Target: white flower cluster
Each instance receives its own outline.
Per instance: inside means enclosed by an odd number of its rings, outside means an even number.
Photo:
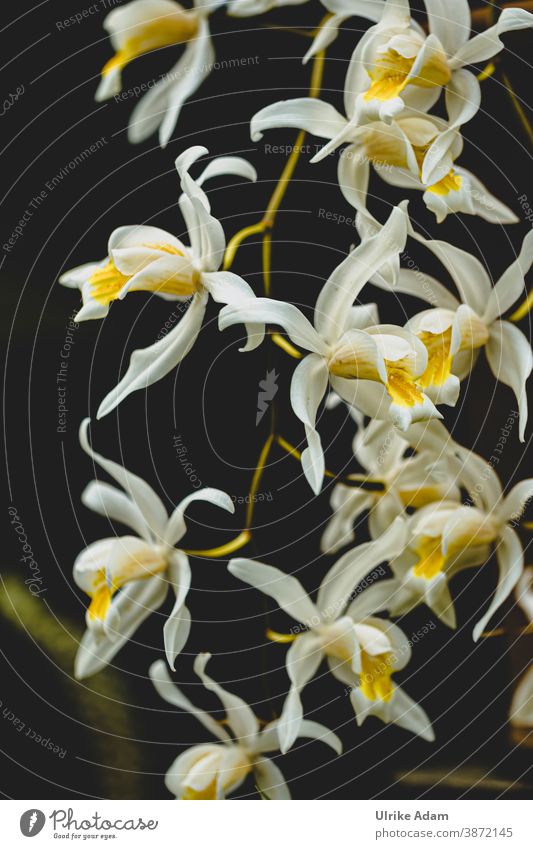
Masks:
[[[164,661],[156,661],[149,673],[164,700],[194,714],[217,741],[192,747],[179,756],[167,773],[167,788],[180,799],[225,798],[252,773],[258,790],[268,799],[289,799],[288,788],[278,768],[264,753],[279,749],[285,754],[300,736],[320,739],[339,754],[342,743],[328,728],[304,718],[301,693],[326,658],[331,674],[348,689],[357,725],[371,714],[430,740],[435,737],[428,716],[392,677],[409,662],[412,645],[393,619],[424,602],[447,627],[457,627],[449,581],[459,570],[483,565],[495,551],[499,569],[498,585],[472,632],[476,641],[496,612],[516,588],[529,621],[533,619],[531,580],[516,526],[533,491],[533,479],[524,480],[505,492],[492,465],[456,442],[445,428],[439,406],[454,406],[482,348],[495,377],[515,392],[521,441],[527,424],[526,382],[533,366],[530,342],[515,325],[502,317],[525,292],[525,277],[533,261],[533,232],[526,235],[519,255],[493,286],[489,273],[476,257],[442,240],[425,238],[413,229],[404,200],[382,226],[366,208],[370,163],[386,183],[420,191],[439,223],[452,211],[478,215],[488,221],[506,225],[518,219],[457,161],[463,146],[461,126],[474,117],[482,101],[479,82],[466,66],[489,59],[502,49],[503,32],[533,26],[533,15],[517,8],[504,10],[494,25],[472,39],[468,0],[425,0],[429,33],[413,20],[408,0],[322,0],[332,15],[318,32],[306,60],[332,43],[338,26],[353,14],[374,22],[354,47],[345,82],[345,117],[327,103],[311,97],[274,103],[258,112],[250,123],[254,141],[269,127],[298,127],[327,140],[314,162],[346,143],[339,157],[338,180],[341,191],[355,210],[359,243],[333,271],[317,296],[312,323],[293,303],[256,296],[250,285],[234,273],[220,270],[227,245],[222,226],[212,213],[203,183],[225,174],[255,180],[255,170],[241,157],[213,158],[195,180],[189,172],[208,150],[197,146],[184,151],[175,161],[182,191],[179,201],[190,244],[154,226],[121,226],[111,234],[105,259],[65,272],[59,282],[80,290],[83,303],[76,320],[105,317],[110,303],[138,290],[189,304],[178,324],[148,348],[134,352],[125,376],[100,404],[99,419],[133,393],[164,377],[190,352],[199,335],[209,296],[220,305],[219,328],[244,323],[249,351],[264,343],[266,325],[278,325],[299,350],[289,395],[293,411],[304,426],[307,446],[301,456],[303,472],[316,496],[320,493],[326,469],[316,418],[328,388],[349,407],[356,429],[352,453],[365,474],[348,475],[332,489],[330,520],[321,540],[324,555],[348,547],[324,576],[314,601],[294,575],[251,559],[232,558],[228,572],[271,597],[297,624],[279,641],[290,643],[285,662],[291,686],[278,719],[263,728],[247,704],[218,685],[204,672],[210,654],[198,655],[194,668],[206,688],[219,697],[228,717],[222,724],[194,706],[172,683]],[[186,532],[185,509],[197,499],[234,512],[234,499],[219,490],[203,487],[182,500],[170,515],[148,483],[90,448],[87,419],[80,429],[81,446],[122,488],[93,480],[82,495],[84,505],[132,529],[132,535],[102,539],[82,551],[74,565],[74,581],[90,598],[86,631],[76,661],[77,677],[89,676],[108,664],[145,618],[164,603],[170,586],[176,600],[162,630],[166,659],[172,670],[192,627],[186,600],[192,577],[187,553],[176,547]],[[105,24],[117,53],[103,69],[98,98],[119,93],[121,69],[135,57],[158,48],[187,42],[177,68],[143,97],[131,116],[130,139],[139,142],[158,128],[162,146],[169,140],[183,103],[200,84],[214,59],[207,21],[220,2],[200,3],[188,11],[172,0],[135,0],[109,13]],[[392,293],[414,296],[431,304],[401,326],[380,323],[376,305],[358,302],[368,282]],[[437,280],[400,264],[408,238],[423,244],[437,258],[456,285],[455,294]],[[516,691],[512,719],[517,726],[533,725],[533,669]],[[259,14],[291,0],[233,0],[228,9],[235,17]],[[370,542],[353,547],[353,524],[367,512]],[[444,88],[447,119],[430,114]],[[368,581],[369,575],[382,564],[390,566],[390,578]]]

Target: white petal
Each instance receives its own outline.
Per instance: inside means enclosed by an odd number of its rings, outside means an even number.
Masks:
[[[438,37],[447,54],[451,57],[464,44],[468,41],[471,27],[470,8],[467,0],[453,0],[452,4],[449,0],[424,0],[427,11],[430,31]]]
[[[321,290],[316,303],[315,312],[315,326],[320,336],[333,344],[340,336],[344,328],[346,312],[353,304],[365,284],[381,265],[403,249],[407,235],[407,223],[405,210],[396,207],[381,231],[376,235],[361,243],[333,272]]]
[[[244,746],[253,747],[259,727],[258,721],[248,704],[241,699],[226,690],[205,673],[205,668],[212,655],[208,653],[202,653],[197,656],[194,665],[194,670],[206,688],[218,696],[226,712],[227,722],[238,742]]]
[[[387,562],[402,552],[406,544],[407,534],[406,523],[399,517],[379,539],[359,546],[343,555],[328,572],[321,583],[318,594],[317,605],[324,621],[333,621],[341,615],[357,585],[376,567],[382,563]]]
[[[390,704],[390,721],[430,742],[435,741],[435,735],[430,721],[425,711],[412,699],[405,692],[401,687],[396,687],[393,697]]]
[[[86,263],[63,273],[57,280],[60,284],[70,288],[76,288],[81,290],[82,286],[92,275],[96,271],[100,268],[107,262],[107,258],[97,263]]]
[[[442,179],[450,170],[451,160],[453,160],[452,149],[456,141],[458,128],[472,119],[479,110],[481,101],[481,92],[480,85],[476,77],[468,71],[460,70],[455,73],[446,89],[446,103],[449,119],[449,124],[445,131],[438,134],[435,140],[430,146],[424,157],[422,169],[422,182],[426,185],[432,185]]]
[[[509,527],[505,527],[496,549],[499,571],[498,584],[493,598],[488,609],[475,626],[473,632],[473,639],[477,641],[491,618],[511,593],[521,576],[524,566],[524,556],[521,542],[515,531]]]
[[[370,167],[368,156],[356,145],[349,145],[340,153],[338,167],[338,181],[341,191],[347,202],[357,210],[365,210],[369,183]]]
[[[480,316],[484,313],[492,288],[491,280],[482,263],[470,253],[442,240],[426,239],[413,231],[414,238],[423,244],[439,259],[451,276],[460,294],[462,301],[467,304]]]
[[[146,388],[159,380],[179,364],[189,352],[194,344],[200,331],[206,308],[207,294],[203,293],[194,296],[185,315],[169,334],[147,348],[134,351],[131,356],[128,370],[117,386],[105,397],[100,406],[97,415],[99,419],[108,414],[133,391]]]
[[[88,508],[111,520],[117,521],[128,526],[147,541],[152,539],[147,523],[138,506],[123,492],[108,484],[97,481],[91,481],[81,495],[81,501]]]
[[[88,435],[88,427],[91,419],[86,418],[81,423],[79,433],[79,440],[82,448],[94,462],[98,463],[105,471],[119,483],[137,506],[152,532],[157,536],[161,535],[167,520],[167,512],[161,500],[154,491],[144,480],[130,472],[119,464],[107,459],[93,450],[89,444]]]
[[[200,175],[196,180],[197,185],[202,186],[207,180],[222,176],[238,176],[255,182],[257,179],[257,173],[255,168],[244,158],[237,156],[220,156],[210,161]]]
[[[355,622],[359,622],[376,613],[386,611],[393,607],[396,601],[399,588],[399,582],[395,579],[378,580],[358,593],[355,599],[349,606],[345,614]]]
[[[304,64],[313,56],[321,50],[326,49],[336,39],[339,29],[343,22],[353,16],[361,17],[376,22],[380,20],[383,12],[383,0],[322,0],[323,5],[333,14],[319,29],[310,48],[304,57]],[[282,0],[279,5],[284,5]],[[307,0],[300,0],[301,3]]]
[[[291,384],[290,394],[292,407],[295,413],[304,424],[308,446],[303,452],[301,458],[303,471],[314,493],[318,494],[322,485],[325,467],[324,457],[320,439],[315,427],[318,407],[324,396],[327,388],[329,376],[327,365],[323,357],[317,354],[310,354],[301,361],[294,372]]]
[[[510,387],[516,396],[520,416],[519,437],[523,442],[528,416],[528,402],[526,390],[526,382],[533,368],[533,357],[530,344],[525,336],[516,326],[506,321],[496,321],[491,325],[490,337],[485,349],[489,365],[496,379]]]
[[[278,324],[284,329],[295,344],[310,351],[318,353],[327,353],[327,347],[314,328],[308,320],[298,308],[291,304],[267,298],[254,298],[245,303],[237,305],[231,304],[223,308],[219,314],[219,329],[223,330],[235,324],[244,323]]]
[[[149,136],[159,127],[159,139],[162,147],[166,146],[178,120],[184,102],[198,89],[213,67],[215,56],[207,21],[201,17],[197,34],[187,45],[179,61],[169,73],[168,76],[147,92],[134,109],[129,122],[128,139],[134,143],[142,141]]]
[[[253,290],[240,276],[228,271],[218,271],[202,274],[202,283],[209,292],[211,296],[217,303],[230,304],[237,306],[248,303],[249,299],[255,297]],[[253,350],[261,344],[264,338],[265,332],[264,323],[249,323],[246,325],[248,336],[248,342],[240,351]]]
[[[159,575],[145,580],[132,581],[121,590],[113,601],[115,626],[99,633],[87,629],[80,643],[75,661],[75,675],[79,680],[94,674],[105,668],[148,616],[162,605],[167,595],[168,585],[166,580]]]
[[[194,715],[203,726],[214,736],[223,741],[230,741],[231,737],[222,725],[211,717],[208,713],[195,707],[173,682],[163,661],[160,660],[153,663],[149,669],[149,675],[159,695],[167,702],[177,707]]]
[[[347,123],[346,119],[331,105],[315,98],[297,98],[292,100],[280,101],[263,108],[252,117],[250,128],[252,141],[256,142],[261,139],[265,130],[272,128],[293,127],[302,129],[322,138],[332,139],[346,127]]]
[[[314,675],[324,657],[321,645],[321,640],[312,633],[306,633],[298,636],[287,652],[286,665],[291,684],[290,690],[284,703],[278,726],[280,749],[283,755],[289,750],[300,734],[303,717],[303,711],[300,694],[305,685]]]
[[[503,274],[491,292],[483,318],[486,323],[490,324],[512,306],[519,297],[528,294],[524,278],[533,263],[533,231],[530,231],[524,238],[520,252],[517,258]]]
[[[455,310],[459,305],[457,298],[432,276],[418,270],[400,268],[397,280],[390,286],[382,276],[374,276],[371,282],[381,288],[385,288],[395,293],[408,294],[430,303],[435,307]]]
[[[175,595],[175,602],[170,615],[164,625],[164,641],[166,657],[170,668],[174,670],[174,663],[177,656],[184,646],[188,638],[191,625],[191,619],[189,611],[184,606],[191,582],[191,570],[187,555],[180,551],[173,551],[169,558],[168,575],[168,580],[173,588]]]
[[[170,614],[165,623],[163,630],[165,654],[170,668],[175,672],[175,660],[184,647],[189,637],[191,626],[191,614],[187,607],[183,604],[179,604],[177,599]]]
[[[502,11],[496,24],[482,33],[477,35],[460,47],[451,60],[450,65],[454,67],[481,62],[492,57],[503,49],[504,45],[499,36],[505,32],[517,29],[529,28],[533,26],[533,15],[525,10],[510,8]]]
[[[472,214],[476,214],[490,223],[494,223],[502,225],[517,223],[519,219],[513,211],[489,192],[482,182],[471,172],[464,168],[456,166],[455,170],[463,179],[463,193],[468,195],[469,200],[473,205],[473,210]],[[470,212],[468,208],[463,211]],[[454,211],[461,211],[460,208]]]
[[[234,558],[229,563],[228,570],[238,578],[272,597],[282,609],[286,611],[292,618],[309,626],[321,622],[317,609],[300,583],[294,576],[286,574],[276,568],[260,562],[243,558]]]
[[[174,795],[177,799],[181,799],[187,788],[187,780],[193,768],[199,761],[203,761],[203,766],[212,764],[215,756],[215,763],[218,763],[221,755],[221,743],[210,743],[197,745],[187,749],[178,756],[167,771],[165,778],[165,784],[170,793]],[[213,781],[217,776],[214,768],[211,773]],[[169,679],[169,684],[173,687],[172,683]]]
[[[337,484],[333,490],[331,502],[333,513],[322,536],[320,548],[323,553],[332,554],[342,547],[353,541],[354,537],[353,525],[361,514],[372,506],[373,497],[367,490],[344,486],[343,484]]]
[[[514,486],[505,498],[502,505],[497,510],[498,518],[503,522],[507,522],[514,525],[520,520],[528,503],[533,497],[533,479],[531,478],[520,482]]]
[[[254,761],[254,777],[257,788],[268,800],[291,800],[289,789],[281,772],[270,758],[260,757]]]
[[[221,490],[215,488],[207,487],[190,494],[177,505],[170,517],[164,531],[163,536],[164,541],[169,545],[175,545],[183,536],[187,530],[184,515],[185,511],[190,504],[196,501],[202,501],[213,504],[231,513],[235,513],[235,508],[234,503],[229,495]]]

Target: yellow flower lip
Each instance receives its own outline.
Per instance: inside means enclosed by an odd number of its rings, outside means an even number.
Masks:
[[[413,574],[418,577],[430,580],[434,578],[443,571],[446,559],[441,547],[442,541],[440,536],[434,537],[422,537],[416,548],[416,552],[419,556],[419,560],[413,568]]]
[[[197,15],[192,10],[177,9],[175,13],[154,20],[150,20],[138,28],[136,33],[130,37],[125,39],[121,47],[115,54],[104,66],[101,72],[102,76],[106,76],[114,71],[121,70],[132,61],[142,55],[161,48],[186,42],[194,38],[198,31],[199,23]]]
[[[105,565],[96,570],[92,583],[93,589],[88,591],[91,601],[87,611],[88,618],[92,622],[98,621],[103,622],[107,616],[114,594],[126,584],[136,580],[145,580],[165,571],[167,567],[166,549],[162,546],[150,546],[146,543],[141,543],[139,547],[135,546],[130,552],[126,547],[116,567],[112,571]],[[122,545],[121,541],[117,541],[116,545]]]
[[[399,96],[407,85],[414,85],[424,88],[440,87],[447,84],[451,78],[451,73],[445,53],[441,50],[435,51],[430,54],[416,75],[410,76],[416,61],[416,55],[409,57],[403,56],[394,49],[389,47],[384,54],[377,59],[372,69],[368,71],[371,82],[369,89],[364,94],[365,101],[377,100],[384,102],[394,99]]]
[[[372,701],[380,701],[387,702],[391,700],[394,690],[394,684],[391,679],[394,665],[394,657],[392,653],[386,653],[374,655],[370,655],[362,649],[361,654],[361,660],[360,687],[362,694],[368,699]]]
[[[120,272],[111,257],[105,265],[94,272],[89,279],[90,298],[105,306],[118,299],[121,292],[134,275],[127,276]],[[153,280],[145,273],[140,285],[134,285],[134,290],[152,292],[184,297],[193,295],[197,289],[200,277],[199,273],[191,267],[190,273],[178,273],[162,278],[154,274]],[[184,256],[183,252],[171,244],[145,244],[144,247],[175,256]]]

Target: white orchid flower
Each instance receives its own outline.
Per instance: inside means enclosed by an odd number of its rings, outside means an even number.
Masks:
[[[533,493],[533,478],[517,483],[505,497],[498,476],[486,460],[456,444],[455,449],[458,460],[457,468],[463,484],[470,494],[473,505],[462,505],[449,501],[437,502],[421,508],[408,521],[408,542],[405,551],[390,564],[394,573],[403,586],[395,599],[399,602],[390,608],[393,615],[401,615],[423,600],[444,623],[451,627],[456,627],[455,613],[448,585],[449,579],[460,570],[486,562],[494,546],[499,570],[498,584],[487,609],[473,629],[473,639],[477,640],[492,617],[512,592],[523,572],[524,556],[519,536],[514,529]]]
[[[312,158],[311,162],[318,162],[342,142],[350,142],[339,158],[338,179],[342,194],[355,209],[365,211],[371,164],[384,181],[395,186],[422,191],[425,204],[435,215],[440,224],[449,212],[462,212],[479,216],[490,222],[503,224],[516,223],[517,217],[508,207],[492,195],[475,175],[455,162],[462,152],[463,144],[460,127],[474,116],[479,109],[480,93],[476,78],[466,70],[459,71],[445,93],[449,122],[436,117],[406,113],[389,123],[378,121],[355,125],[338,114],[334,118],[329,106],[311,98],[275,104],[260,111],[251,121],[252,139],[257,140],[265,129],[275,126],[296,126],[329,140],[334,130],[337,136]]]
[[[163,629],[165,652],[169,664],[173,669],[175,659],[187,641],[191,625],[191,617],[185,603],[191,580],[191,571],[187,555],[175,547],[187,531],[184,515],[186,509],[193,501],[205,501],[233,513],[234,505],[230,496],[218,489],[203,488],[183,499],[169,516],[160,498],[146,482],[120,465],[93,451],[89,443],[87,434],[89,419],[85,419],[80,426],[80,443],[85,452],[120,485],[122,490],[94,479],[82,493],[82,503],[96,512],[131,528],[135,535],[110,537],[91,544],[77,558],[74,565],[74,581],[91,599],[86,615],[87,630],[80,643],[75,663],[76,678],[84,678],[99,671],[108,664],[146,618],[163,604],[171,587],[175,593],[175,603]]]
[[[460,383],[470,372],[480,352],[484,347],[490,368],[496,379],[510,387],[516,396],[520,417],[519,438],[523,442],[528,415],[526,382],[533,368],[533,357],[529,340],[513,323],[500,318],[527,290],[524,279],[533,262],[533,232],[528,233],[524,239],[519,254],[493,287],[484,265],[471,254],[444,241],[426,239],[411,230],[411,235],[431,250],[448,271],[456,286],[460,300],[433,279],[409,269],[400,269],[397,280],[393,284],[386,268],[384,275],[377,275],[371,282],[397,292],[411,293],[434,304],[433,308],[420,312],[404,325],[423,342],[428,352],[427,369],[418,382],[434,403],[456,404],[460,389]],[[421,275],[426,277],[427,285],[421,286]]]
[[[373,613],[389,607],[397,582],[389,580],[378,582],[362,592],[350,603],[351,596],[359,583],[379,564],[393,559],[405,547],[406,527],[402,520],[398,518],[378,540],[362,545],[343,555],[326,574],[319,588],[316,605],[295,577],[263,563],[241,558],[232,559],[228,567],[232,574],[273,598],[282,609],[300,623],[286,659],[287,670],[291,684],[278,725],[281,752],[286,752],[299,734],[303,717],[300,693],[317,671],[322,660],[327,657],[331,673],[339,680],[353,688],[351,699],[359,725],[371,713],[388,722],[394,722],[429,740],[434,739],[431,725],[424,711],[391,681],[391,673],[402,668],[409,660],[410,650],[405,637],[397,627],[388,622],[372,617]]]
[[[148,87],[148,91],[135,106],[129,122],[128,137],[131,142],[141,142],[159,129],[160,146],[166,146],[178,120],[183,104],[200,86],[212,70],[215,58],[208,22],[208,16],[222,4],[224,0],[194,0],[193,9],[186,9],[174,0],[131,0],[133,1],[111,11],[104,20],[104,26],[110,37],[115,54],[102,69],[101,81],[96,93],[96,101],[103,101],[120,94],[122,88],[121,71],[134,59],[149,52],[172,46],[186,44],[185,50],[176,65],[158,81]]]
[[[454,121],[446,122],[433,116],[406,115],[390,123],[376,122],[358,128],[352,135],[352,143],[341,152],[338,167],[338,182],[344,197],[357,211],[366,211],[370,164],[386,183],[402,188],[422,191],[424,203],[435,214],[438,224],[450,213],[464,213],[479,216],[492,223],[507,224],[518,222],[517,216],[491,193],[473,173],[455,163],[463,150],[463,140],[458,127],[474,115],[480,104],[474,99],[478,89],[474,87],[469,101],[464,91],[456,97],[472,108],[455,109],[453,98],[453,87],[447,88],[447,103],[450,114],[457,113]],[[459,71],[470,80],[476,80],[469,72]]]
[[[105,317],[112,301],[124,298],[129,292],[147,291],[168,300],[191,300],[186,312],[173,330],[149,347],[133,352],[127,372],[119,383],[103,400],[97,414],[99,419],[112,410],[133,391],[145,388],[159,380],[178,365],[191,350],[201,329],[209,295],[220,304],[238,303],[254,297],[253,291],[243,279],[231,272],[218,270],[222,262],[226,244],[222,224],[211,215],[207,196],[201,187],[207,179],[227,174],[235,175],[255,180],[255,169],[241,157],[220,157],[210,162],[196,181],[187,173],[197,159],[209,152],[202,146],[193,146],[175,160],[183,192],[178,202],[188,230],[190,247],[168,232],[152,226],[136,225],[117,228],[109,238],[109,257],[101,263],[85,265],[61,275],[59,283],[82,291],[83,306],[76,317],[76,321]],[[248,328],[255,345],[262,340],[264,329],[257,325]]]
[[[354,440],[354,455],[361,467],[367,472],[370,484],[382,484],[380,489],[357,488],[343,483],[336,483],[329,502],[333,512],[322,537],[321,548],[323,552],[332,553],[354,540],[354,523],[363,512],[369,511],[368,521],[372,538],[377,538],[391,523],[408,508],[417,509],[427,504],[445,499],[460,500],[460,489],[454,478],[450,476],[450,437],[442,423],[436,420],[413,425],[402,435],[388,422],[374,420],[358,432]],[[407,450],[415,448],[417,454],[405,456]]]
[[[521,734],[529,735],[533,724],[533,665],[529,663],[514,692],[509,712],[510,722],[519,741]],[[529,566],[524,571],[515,589],[516,598],[525,615],[529,626],[533,623],[533,567]]]
[[[290,792],[281,772],[273,760],[263,754],[278,749],[278,719],[260,730],[260,723],[247,703],[223,688],[205,673],[205,667],[211,657],[210,653],[201,653],[195,659],[194,670],[206,688],[218,697],[226,712],[225,723],[218,722],[208,713],[195,707],[171,680],[164,662],[159,660],[150,667],[149,673],[156,690],[163,699],[181,710],[191,713],[219,742],[193,746],[178,756],[166,774],[166,787],[179,800],[224,799],[238,788],[251,773],[260,794],[271,800],[290,800]],[[302,720],[298,736],[320,740],[329,746],[339,755],[342,750],[342,743],[335,734],[317,722]]]
[[[459,89],[459,97],[468,93],[473,85],[480,86],[472,73],[472,81],[467,81],[464,74],[458,84],[459,71],[467,65],[487,60],[504,48],[500,36],[507,31],[533,27],[533,16],[523,9],[506,9],[500,15],[495,25],[470,40],[471,20],[468,0],[426,0],[429,31],[427,35],[411,16],[409,0],[387,0],[382,6],[381,19],[360,40],[353,53],[347,75],[345,87],[345,108],[353,126],[373,120],[389,122],[403,112],[406,107],[419,112],[427,112],[437,100],[443,86]],[[335,146],[346,139],[342,137],[334,142]],[[349,5],[346,1],[341,8],[348,10]],[[315,44],[309,53],[317,52]],[[467,89],[462,92],[463,82]]]
[[[423,344],[411,333],[393,325],[368,326],[369,308],[352,306],[363,287],[380,265],[403,249],[406,234],[404,209],[394,209],[381,232],[373,239],[368,239],[346,257],[327,280],[317,300],[314,312],[314,325],[293,305],[261,297],[241,304],[227,306],[219,313],[219,327],[223,329],[239,322],[254,322],[278,324],[285,330],[293,342],[310,352],[295,369],[291,386],[291,401],[294,412],[304,424],[308,446],[302,454],[303,471],[315,494],[320,490],[324,473],[324,458],[320,438],[315,426],[317,410],[330,382],[334,390],[344,399],[370,416],[391,419],[400,429],[406,429],[412,422],[441,416],[427,396],[419,389],[416,378],[426,370],[427,353]]]

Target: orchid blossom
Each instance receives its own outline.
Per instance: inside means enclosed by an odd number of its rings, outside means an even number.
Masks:
[[[150,666],[149,674],[158,693],[165,701],[195,716],[208,732],[216,738],[218,742],[197,745],[187,749],[178,756],[166,774],[166,787],[178,800],[224,799],[239,788],[248,775],[252,774],[259,793],[270,800],[290,800],[290,793],[279,767],[264,753],[278,750],[278,720],[271,722],[260,731],[260,723],[249,706],[242,699],[227,691],[206,674],[205,667],[211,656],[208,652],[196,656],[194,670],[206,688],[218,697],[226,712],[225,724],[215,720],[209,713],[195,707],[171,680],[164,662],[158,661]],[[317,722],[302,720],[298,736],[323,741],[339,756],[342,749],[341,741],[333,732]]]
[[[404,552],[391,562],[393,573],[401,583],[401,589],[390,609],[392,615],[401,615],[420,602],[425,602],[445,624],[452,628],[456,626],[455,612],[448,585],[449,579],[459,571],[469,567],[478,566],[487,561],[494,546],[499,571],[498,584],[487,609],[475,625],[473,632],[474,641],[478,639],[489,621],[512,592],[523,572],[524,556],[521,542],[514,527],[520,518],[528,502],[533,496],[533,478],[518,483],[505,496],[495,470],[480,457],[456,444],[457,467],[461,482],[470,494],[472,504],[463,505],[453,501],[436,502],[420,508],[407,520],[408,540]]]
[[[413,422],[442,416],[416,383],[427,367],[427,353],[423,344],[410,332],[393,325],[368,325],[369,308],[352,306],[363,287],[380,265],[403,249],[406,235],[406,220],[404,209],[395,209],[378,236],[366,240],[346,257],[327,280],[316,302],[313,325],[294,305],[265,298],[259,298],[223,308],[218,316],[220,329],[242,322],[276,323],[283,327],[293,342],[310,352],[295,369],[291,386],[291,401],[294,412],[304,424],[308,446],[302,454],[302,468],[315,494],[320,490],[324,472],[324,458],[320,438],[315,426],[318,407],[327,390],[328,381],[342,398],[370,416],[391,419],[400,429],[405,429]],[[375,384],[377,392],[368,391],[366,384]]]
[[[282,126],[298,127],[330,140],[310,161],[318,162],[342,142],[351,142],[340,154],[338,169],[338,181],[343,195],[356,210],[366,209],[370,166],[390,185],[422,191],[425,204],[435,215],[440,224],[449,212],[478,215],[490,222],[504,224],[517,222],[517,217],[508,207],[492,195],[475,175],[455,162],[462,152],[463,144],[460,127],[474,116],[479,108],[479,88],[475,77],[465,71],[459,71],[455,80],[447,89],[446,101],[449,118],[447,122],[430,115],[402,114],[389,123],[380,120],[354,125],[326,104],[311,98],[282,102],[263,109],[251,120],[252,139],[258,140],[265,129]]]
[[[191,617],[185,603],[191,580],[191,570],[187,555],[175,547],[187,531],[184,512],[193,501],[205,501],[233,513],[234,507],[231,497],[217,488],[202,488],[180,501],[169,517],[160,498],[146,482],[120,465],[93,451],[89,443],[87,434],[89,419],[85,419],[80,428],[80,442],[83,450],[121,486],[122,490],[96,480],[89,483],[82,495],[84,505],[104,516],[131,528],[135,535],[109,537],[91,544],[80,553],[75,562],[73,572],[75,582],[91,599],[86,615],[87,630],[80,643],[75,664],[76,678],[84,678],[102,669],[108,664],[146,618],[163,604],[171,587],[176,601],[163,629],[165,651],[168,663],[173,669],[175,659],[187,641],[191,625]]]
[[[502,11],[496,23],[481,34],[471,37],[471,16],[468,0],[425,0],[429,31],[428,35],[411,16],[410,0],[385,0],[380,20],[361,37],[352,55],[345,83],[345,107],[353,127],[374,120],[389,122],[400,115],[406,108],[421,113],[427,112],[437,101],[443,87],[450,89],[455,85],[463,99],[468,100],[471,85],[479,85],[473,74],[466,72],[474,82],[457,73],[466,66],[493,58],[504,46],[500,36],[508,31],[533,27],[533,15],[522,9],[507,9]],[[345,138],[342,132],[333,145],[338,146]],[[320,49],[319,44],[313,46],[308,56]],[[346,2],[343,6],[348,12],[349,6]]]
[[[321,540],[322,552],[333,553],[354,540],[353,525],[363,512],[369,511],[368,519],[371,536],[376,539],[391,523],[408,508],[419,508],[427,504],[445,499],[459,500],[460,492],[458,484],[450,474],[449,451],[448,445],[450,438],[442,423],[436,420],[426,423],[412,425],[406,433],[401,434],[389,422],[374,420],[358,432],[354,440],[354,457],[367,473],[370,483],[382,485],[382,489],[356,488],[343,483],[335,484],[329,501],[333,512]],[[416,455],[405,456],[408,449],[416,449]]]
[[[391,680],[391,675],[405,666],[410,658],[409,644],[405,636],[397,626],[371,615],[387,607],[397,587],[394,580],[380,581],[350,600],[358,584],[380,563],[392,560],[405,546],[405,523],[398,518],[377,540],[360,546],[344,554],[326,574],[319,587],[316,604],[310,598],[297,578],[269,565],[241,558],[232,559],[228,568],[232,574],[273,598],[282,609],[301,624],[293,633],[294,639],[287,654],[286,665],[291,684],[278,725],[281,752],[287,752],[300,732],[304,715],[300,695],[304,687],[315,675],[323,659],[327,658],[332,675],[350,687],[352,704],[359,725],[369,715],[376,715],[386,722],[393,722],[429,740],[434,739],[430,723],[424,711],[398,686]]]
[[[121,71],[134,59],[149,52],[182,44],[186,45],[183,54],[175,66],[157,82],[150,86],[133,110],[129,123],[128,137],[131,142],[141,142],[158,130],[161,147],[166,146],[178,120],[183,104],[200,86],[212,70],[215,58],[208,22],[209,17],[225,0],[194,0],[193,9],[184,9],[176,0],[134,0],[112,11],[104,19],[104,26],[110,37],[115,54],[105,65],[101,73],[101,81],[96,93],[96,101],[103,101],[120,94],[122,88]]]
[[[207,196],[201,187],[207,179],[229,174],[255,179],[255,171],[249,163],[239,157],[221,157],[210,162],[196,181],[189,174],[190,167],[208,151],[205,147],[194,146],[182,153],[175,162],[181,181],[182,194],[178,202],[188,230],[190,247],[168,232],[152,226],[138,225],[120,227],[111,234],[108,247],[108,257],[100,263],[87,264],[63,274],[59,282],[69,287],[82,289],[83,306],[76,317],[77,321],[106,316],[111,301],[122,300],[129,292],[147,291],[168,300],[191,301],[185,315],[171,332],[147,348],[133,352],[128,370],[120,382],[103,400],[97,414],[99,418],[109,413],[133,391],[145,388],[159,380],[176,367],[192,348],[201,329],[209,295],[220,304],[238,303],[254,297],[253,291],[243,279],[230,271],[219,271],[226,245],[222,224],[211,215]],[[256,325],[249,327],[252,348],[262,340],[263,328]]]
[[[460,383],[470,372],[480,352],[484,347],[490,368],[497,380],[509,386],[515,394],[520,414],[519,438],[523,442],[528,415],[526,382],[533,368],[533,358],[529,341],[515,325],[500,318],[526,292],[525,277],[533,262],[533,233],[527,233],[517,257],[493,287],[489,275],[482,263],[471,254],[444,241],[426,239],[411,230],[411,234],[437,257],[449,273],[456,286],[460,300],[436,281],[430,278],[427,288],[420,285],[420,272],[401,268],[396,282],[390,283],[390,277],[376,275],[372,282],[398,292],[408,292],[432,303],[434,307],[421,312],[409,320],[405,326],[423,342],[428,352],[427,369],[418,382],[435,404],[456,404],[460,389]]]

